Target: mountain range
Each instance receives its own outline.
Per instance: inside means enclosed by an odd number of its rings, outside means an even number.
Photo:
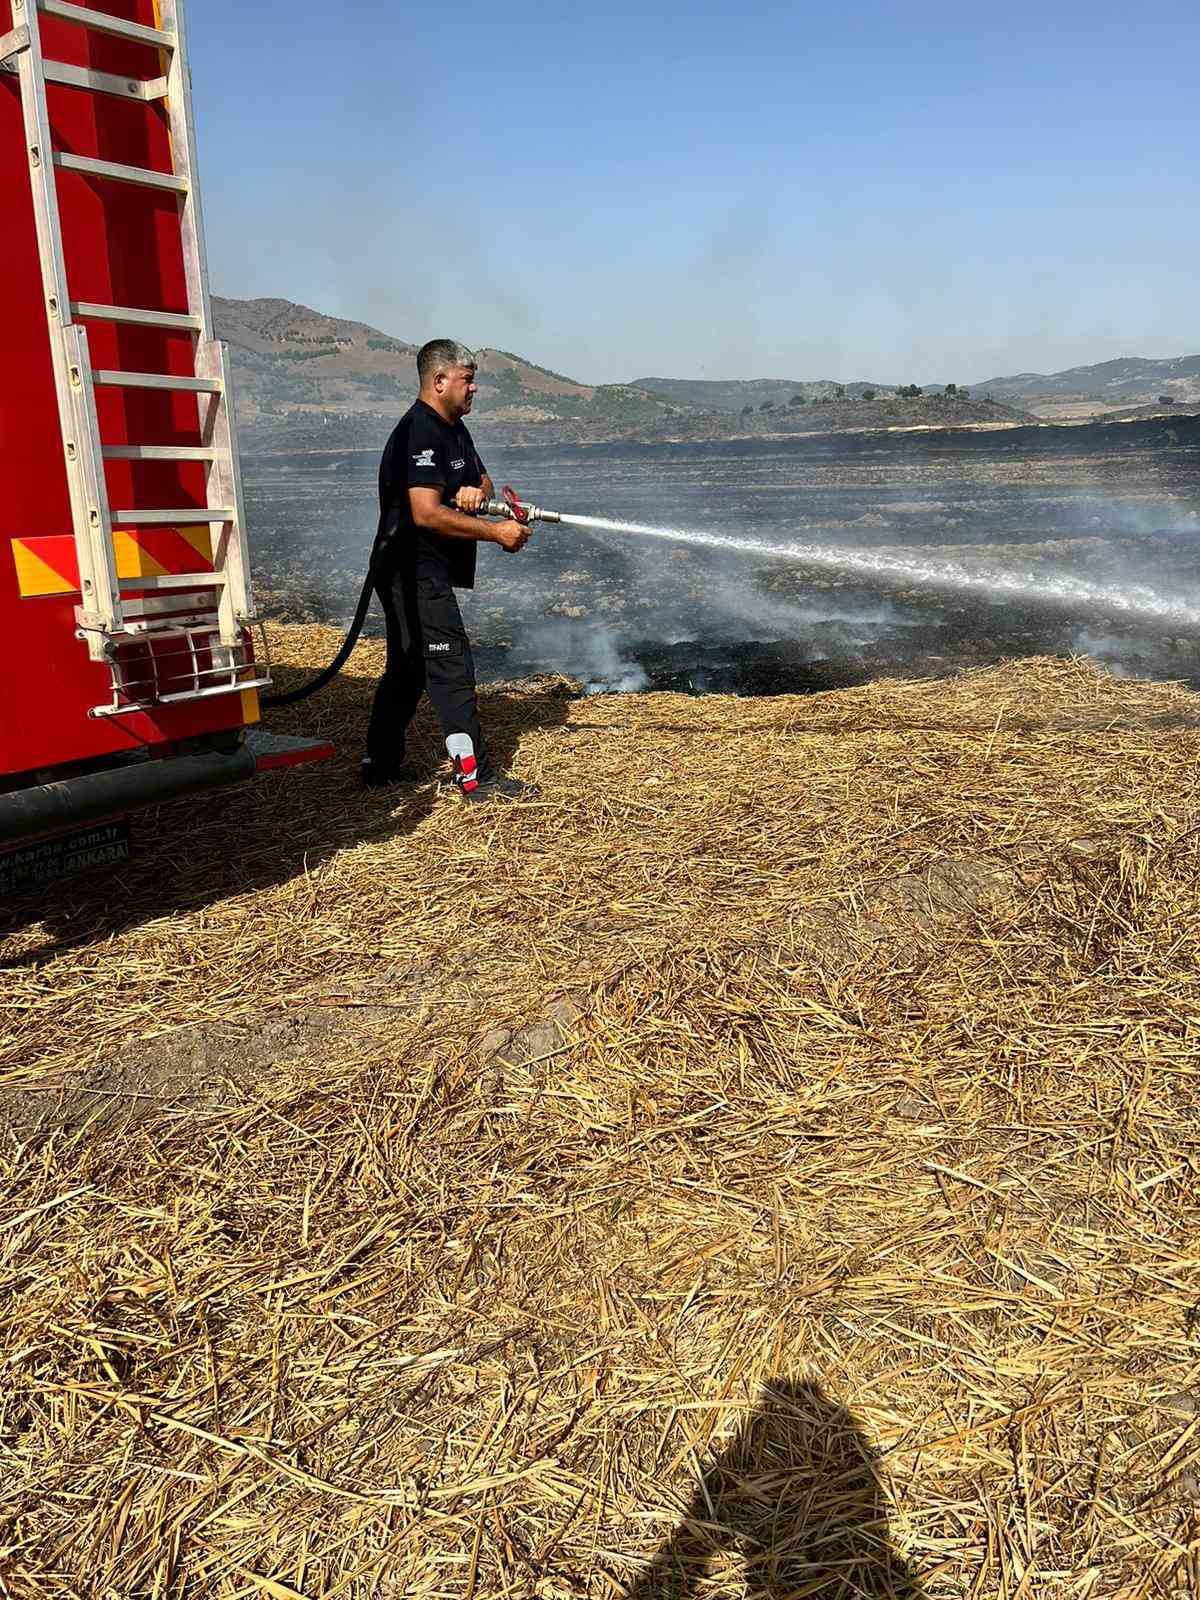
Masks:
[[[645,377],[628,384],[587,385],[502,350],[487,350],[481,354],[472,429],[482,438],[517,444],[687,439],[903,426],[940,426],[1027,421],[1034,415],[1086,415],[1153,403],[1166,394],[1183,404],[1200,400],[1200,356],[1158,361],[1129,358],[1050,375],[1030,373],[988,380],[965,393],[944,394],[942,385],[916,395],[899,395],[892,385],[815,379],[698,380]],[[241,430],[250,449],[311,444],[315,436],[351,448],[359,436],[376,443],[382,420],[395,417],[414,393],[416,345],[357,321],[336,318],[278,297],[246,300],[213,297],[216,332],[231,345]]]
[[[1030,407],[1046,402],[1093,401],[1106,409],[1153,404],[1166,395],[1183,405],[1200,403],[1200,355],[1161,359],[1123,357],[1092,365],[1071,368],[1051,374],[1028,372],[1006,377],[993,378],[975,386],[976,393],[990,393],[998,400]]]

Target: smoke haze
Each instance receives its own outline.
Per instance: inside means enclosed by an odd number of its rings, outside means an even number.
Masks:
[[[1126,592],[1146,587],[1182,606],[1200,607],[1200,499],[1192,444],[1164,445],[1145,424],[1105,429],[1020,430],[1019,448],[1013,434],[866,435],[678,446],[618,446],[484,451],[496,481],[512,480],[527,497],[555,509],[751,540],[757,548],[739,552],[541,523],[519,557],[489,547],[481,554],[478,590],[462,597],[482,673],[495,678],[556,669],[593,687],[712,687],[750,690],[828,686],[889,672],[939,672],[1019,655],[1088,649],[1143,675],[1200,679],[1196,630],[1181,619],[1175,629],[1089,612],[1088,604],[1041,604],[1054,581]],[[302,458],[247,463],[251,521],[260,586],[308,604],[310,614],[347,620],[358,590],[374,525],[374,461],[351,457],[321,473]],[[922,584],[918,570],[929,563],[1009,584],[1019,576],[1034,587],[1030,596],[987,587],[960,594]],[[907,575],[842,571],[804,559],[803,545],[909,564]]]

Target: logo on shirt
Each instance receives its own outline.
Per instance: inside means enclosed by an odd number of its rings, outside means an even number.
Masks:
[[[413,459],[415,468],[431,468],[435,465],[433,449],[426,449],[414,455]]]
[[[452,470],[461,470],[466,466],[465,459],[459,459],[451,462],[451,466]]]
[[[427,649],[431,653],[449,653],[452,645],[448,642],[430,642]]]

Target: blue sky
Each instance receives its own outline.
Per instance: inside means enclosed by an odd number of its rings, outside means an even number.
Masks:
[[[505,348],[589,382],[648,376],[833,378],[966,383],[1027,369],[1047,371],[1128,354],[1167,356],[1200,351],[1200,94],[1200,12],[1175,0],[1148,7],[1063,0],[992,7],[937,3],[818,5],[710,0],[580,7],[520,0],[428,6],[306,0],[195,0],[187,9],[213,288],[231,295],[281,295],[418,342],[435,334]]]

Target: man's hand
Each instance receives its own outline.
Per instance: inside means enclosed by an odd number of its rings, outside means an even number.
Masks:
[[[455,503],[458,509],[467,514],[477,514],[488,497],[485,493],[483,487],[461,487],[455,498]]]
[[[532,530],[530,526],[511,520],[507,520],[493,525],[495,541],[507,552],[514,553],[522,549],[528,543]]]

